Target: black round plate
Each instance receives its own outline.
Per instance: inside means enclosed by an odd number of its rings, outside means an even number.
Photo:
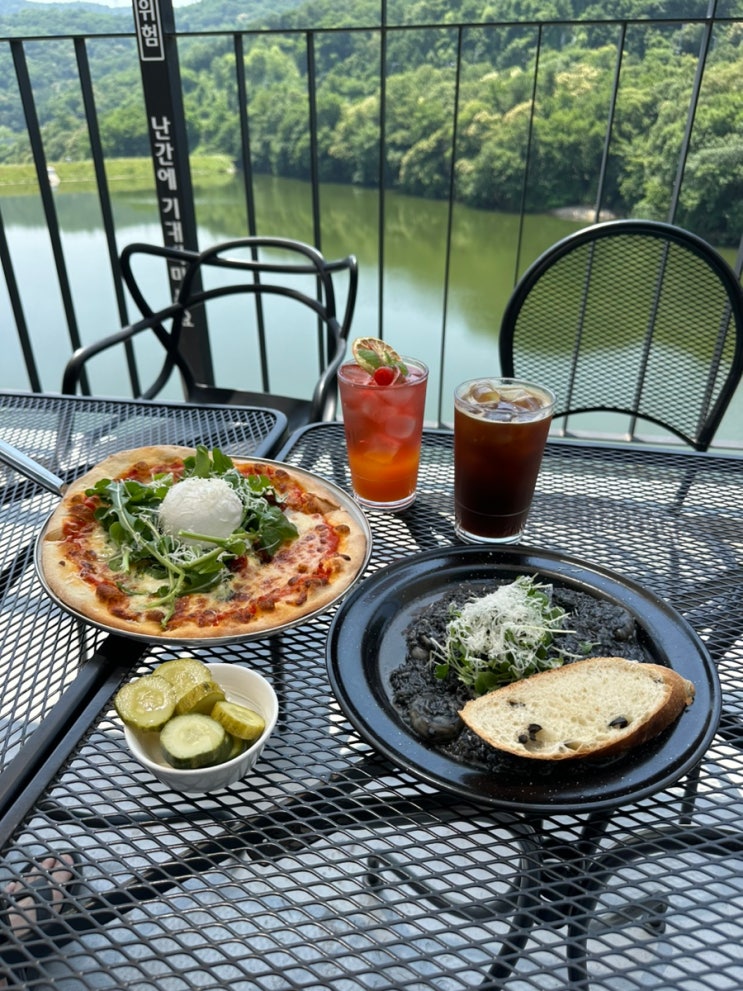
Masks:
[[[542,813],[609,808],[639,800],[672,784],[700,760],[716,732],[721,710],[721,692],[716,670],[704,645],[686,621],[666,603],[638,585],[574,558],[525,547],[494,549],[475,546],[432,550],[401,561],[367,578],[346,598],[333,619],[328,639],[327,660],[331,685],[345,714],[364,739],[393,762],[428,783],[473,800],[511,811]],[[422,741],[404,722],[391,701],[390,673],[402,664],[405,654],[404,632],[422,608],[464,583],[512,580],[522,574],[536,575],[542,580],[600,597],[624,608],[636,619],[640,641],[654,662],[670,667],[695,684],[696,698],[671,727],[655,739],[609,762],[577,760],[547,762],[516,758],[499,774],[457,761]]]

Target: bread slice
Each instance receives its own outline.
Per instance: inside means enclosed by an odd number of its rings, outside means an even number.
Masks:
[[[694,685],[671,669],[655,664],[638,662],[616,657],[601,657],[578,661],[528,677],[467,702],[459,714],[467,726],[496,749],[527,758],[555,760],[611,756],[636,746],[656,736],[672,723],[694,698]]]

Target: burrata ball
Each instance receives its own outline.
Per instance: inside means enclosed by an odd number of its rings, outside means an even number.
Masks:
[[[162,501],[159,512],[160,529],[166,534],[177,537],[181,530],[221,539],[228,537],[239,527],[243,514],[243,504],[238,495],[225,480],[217,478],[187,478],[171,487]],[[180,538],[186,543],[196,546],[209,546],[208,541],[202,541],[191,538]]]

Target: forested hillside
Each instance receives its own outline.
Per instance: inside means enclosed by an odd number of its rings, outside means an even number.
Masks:
[[[302,4],[272,0],[204,0],[178,10],[178,31],[190,32],[268,27],[270,32],[243,34],[253,170],[284,176],[306,178],[310,167],[308,117],[306,29],[312,27],[317,78],[318,149],[322,180],[366,185],[377,182],[383,133],[386,185],[404,192],[431,197],[448,196],[454,149],[456,197],[469,204],[500,210],[542,210],[594,201],[609,119],[611,140],[602,207],[617,213],[665,216],[674,181],[704,29],[706,3],[693,0],[654,3],[620,0],[611,5],[575,0],[460,0],[398,0],[388,5],[388,21],[420,27],[387,32],[382,66],[378,0],[315,0]],[[681,221],[717,243],[737,240],[743,227],[743,102],[739,96],[743,67],[743,17],[715,25],[684,177]],[[242,166],[232,38],[205,33],[182,37],[178,47],[193,152],[226,154]],[[100,14],[110,34],[88,43],[102,136],[109,157],[148,154],[135,44],[122,14]],[[27,46],[49,161],[89,158],[88,139],[81,112],[74,56],[69,41]],[[0,162],[21,161],[29,157],[23,113],[13,86],[0,90]],[[77,13],[65,4],[63,29],[59,8],[50,8],[49,33],[74,31]],[[26,5],[20,13],[0,17],[0,31],[18,34],[19,18],[40,17]],[[379,128],[384,73],[384,130]],[[619,18],[638,19],[623,33]],[[11,62],[1,66],[5,79],[13,78]],[[616,105],[610,101],[618,77]]]

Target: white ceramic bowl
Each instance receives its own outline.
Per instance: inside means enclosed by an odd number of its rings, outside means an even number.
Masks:
[[[125,738],[133,756],[158,779],[176,791],[188,794],[203,794],[223,788],[241,779],[253,768],[274,728],[278,715],[278,700],[270,683],[258,673],[237,664],[209,663],[208,667],[214,680],[223,688],[228,700],[243,704],[259,712],[266,724],[263,734],[244,752],[228,761],[214,766],[190,770],[175,769],[167,763],[161,753],[158,733],[143,733],[126,726],[124,730]]]

